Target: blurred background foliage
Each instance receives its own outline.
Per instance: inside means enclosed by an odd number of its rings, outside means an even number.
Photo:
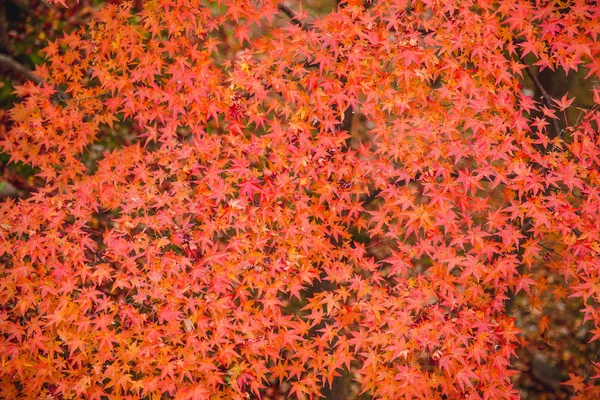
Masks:
[[[515,385],[522,391],[522,399],[569,399],[571,391],[569,387],[560,384],[572,373],[587,377],[592,373],[591,361],[598,361],[600,354],[599,340],[589,345],[590,334],[580,311],[584,307],[581,299],[568,299],[563,277],[556,272],[561,261],[561,255],[549,250],[543,256],[544,262],[534,271],[540,284],[532,290],[532,295],[521,293],[508,301],[507,310],[516,320],[517,325],[522,331],[522,346],[512,364],[519,373],[514,378]],[[0,0],[0,55],[34,73],[35,66],[44,62],[42,50],[47,44],[84,25],[105,2],[98,0],[68,1],[69,8],[39,0]],[[530,56],[526,59],[532,72],[550,95],[559,98],[568,93],[579,104],[593,104],[590,87],[599,84],[585,78],[587,72],[584,68],[566,75],[562,69],[539,71],[533,65],[536,60]],[[42,184],[35,177],[35,170],[27,165],[10,163],[8,154],[0,154],[0,199],[26,197]],[[13,89],[28,78],[13,68],[0,64],[0,137],[11,127],[8,111],[17,100]],[[113,127],[104,141],[91,146],[88,155],[90,165],[106,151],[134,142],[136,136],[135,127],[125,122]],[[352,384],[352,377],[346,376],[342,385],[327,390],[326,399],[368,399],[369,393],[358,396],[358,387]],[[336,0],[304,0],[301,5],[311,19],[332,12],[338,5]],[[242,48],[234,38],[232,29],[221,33],[220,58],[231,61]],[[359,114],[353,117],[352,134],[364,141],[372,127]],[[265,399],[286,399],[289,386],[284,383],[267,389],[264,394]],[[582,110],[574,108],[561,117],[560,125],[563,133],[565,127],[577,123]],[[524,75],[522,86],[525,93],[540,101],[541,95],[530,77]],[[380,258],[390,250],[367,242],[368,247],[376,258]],[[98,228],[109,225],[110,215],[105,215],[95,222]],[[290,7],[298,9],[299,2],[289,2]],[[282,17],[277,23],[287,23],[286,16]],[[138,0],[133,7],[139,9],[142,3]],[[289,308],[300,308],[300,304],[293,305]]]

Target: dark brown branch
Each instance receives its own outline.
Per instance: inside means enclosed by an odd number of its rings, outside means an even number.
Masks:
[[[552,97],[545,89],[540,81],[537,76],[532,73],[531,69],[528,65],[524,68],[526,72],[540,93],[543,103],[547,106],[554,109],[556,105],[552,103]],[[556,133],[556,137],[560,137],[561,130],[559,123],[557,119],[552,118],[552,124]],[[522,56],[520,56],[521,60],[523,60]]]
[[[525,68],[526,72],[538,90],[539,90],[547,105],[557,107],[557,105],[551,103],[550,100],[553,99],[558,100],[560,99],[549,94],[545,89],[542,84],[536,76],[534,76],[528,64]],[[587,110],[592,110],[596,107],[590,105],[574,102],[571,105],[575,107]],[[514,45],[518,45],[525,42],[525,40],[518,39],[513,41]],[[517,53],[521,61],[525,62],[524,58],[517,46]]]
[[[576,107],[582,109],[589,110],[593,110],[594,108],[595,107],[590,105],[574,102],[570,104],[572,105],[570,106]]]
[[[540,247],[544,248],[544,249],[557,255],[562,258],[563,256],[562,254],[547,246],[545,244],[539,243]]]
[[[8,53],[9,49],[8,21],[7,14],[7,5],[5,1],[0,1],[0,52]]]
[[[28,0],[9,0],[9,2],[20,8],[24,10],[28,9],[30,6],[30,1]]]
[[[5,69],[14,74],[18,75],[34,82],[38,84],[42,84],[44,82],[41,78],[37,76],[28,68],[24,65],[15,60],[11,57],[4,54],[0,54],[0,68]]]
[[[526,66],[525,69],[526,72],[540,93],[542,97],[543,101],[547,106],[552,107],[554,106],[552,102],[552,97],[545,89],[539,80],[536,75],[533,74],[529,66]]]
[[[525,70],[527,74],[539,92],[542,98],[542,102],[549,108],[558,108],[558,105],[553,102],[554,99],[558,100],[555,96],[550,95],[536,75],[532,71],[529,65],[525,65]],[[561,129],[559,123],[557,119],[552,119],[552,124],[557,136],[560,136]],[[591,110],[595,107],[579,103],[572,103],[572,106],[587,110]],[[525,62],[524,58],[520,51],[517,50],[517,53],[521,61]]]
[[[560,100],[559,98],[551,95],[546,91],[541,83],[537,77],[533,74],[528,66],[525,69],[527,74],[533,82],[536,87],[540,92],[544,100],[544,103],[548,106],[556,108],[558,106],[550,101],[552,100]],[[594,108],[593,106],[575,102],[571,104],[574,108],[575,107],[587,110],[593,110]]]
[[[0,53],[0,68],[4,69],[15,75],[18,75],[37,84],[44,84],[45,82],[43,79],[33,73],[29,68],[7,55]],[[57,90],[54,96],[59,100],[64,102],[70,98],[70,96],[63,92],[59,90]]]
[[[305,31],[311,31],[312,27],[308,24],[301,20],[295,12],[290,8],[286,5],[282,3],[278,4],[278,9],[289,17],[291,21]]]

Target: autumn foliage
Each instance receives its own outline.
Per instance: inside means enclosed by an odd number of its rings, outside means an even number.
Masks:
[[[22,101],[11,110],[12,127],[0,140],[0,148],[13,161],[34,167],[39,188],[23,198],[4,200],[0,206],[0,389],[2,398],[130,398],[231,399],[263,396],[265,387],[287,381],[292,398],[314,398],[336,379],[346,379],[375,399],[518,399],[511,359],[522,342],[506,302],[523,293],[535,307],[546,292],[556,299],[580,298],[591,341],[600,339],[600,87],[591,85],[587,104],[568,94],[553,98],[539,86],[542,97],[534,100],[521,89],[534,68],[585,72],[592,83],[600,79],[600,6],[596,1],[454,0],[344,2],[323,15],[305,12],[300,4],[261,0],[210,1],[152,0],[135,9],[130,3],[101,7],[89,24],[47,45],[47,62],[35,71],[45,84],[26,83],[17,89]],[[595,363],[589,376],[570,375],[567,382],[578,398],[597,398]],[[560,276],[562,289],[548,286],[545,276]],[[541,334],[549,322],[541,319]]]

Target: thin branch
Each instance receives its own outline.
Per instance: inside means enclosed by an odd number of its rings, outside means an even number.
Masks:
[[[546,90],[540,81],[537,77],[531,70],[530,66],[526,63],[525,70],[527,74],[534,84],[540,93],[542,97],[542,101],[547,107],[555,108],[555,106],[552,102],[552,98]],[[556,119],[552,119],[552,124],[556,133],[556,137],[560,137],[561,130],[558,122]],[[517,46],[516,49],[517,54],[521,61],[525,62],[524,56]]]
[[[38,84],[42,84],[44,82],[41,78],[37,76],[28,68],[24,65],[15,60],[11,57],[4,54],[0,54],[0,68],[6,69],[10,72],[21,76]]]
[[[549,94],[541,82],[538,78],[532,71],[529,65],[525,65],[525,70],[527,74],[541,95],[543,103],[547,106],[551,108],[558,108],[558,105],[551,100],[558,100],[560,99]],[[571,105],[578,108],[588,110],[592,110],[595,108],[593,106],[579,103],[572,103]],[[558,120],[552,118],[552,123],[557,135],[559,137],[561,132]],[[517,49],[517,53],[521,61],[525,62],[523,55]]]
[[[543,101],[546,105],[550,107],[554,107],[553,103],[552,102],[552,97],[545,89],[539,80],[536,75],[533,74],[529,66],[525,66],[525,71],[541,94]]]
[[[30,1],[28,0],[9,0],[9,2],[24,10],[30,7]]]
[[[290,8],[286,5],[282,3],[281,2],[278,6],[279,11],[280,11],[287,15],[293,23],[300,27],[303,30],[309,32],[307,31],[312,31],[312,27],[300,19],[296,13]]]
[[[4,69],[8,71],[14,75],[18,75],[39,85],[46,83],[43,79],[33,73],[29,68],[17,61],[11,57],[5,54],[0,53],[0,68]],[[56,90],[55,96],[61,101],[64,102],[70,98],[70,96],[60,90]]]
[[[540,81],[537,76],[533,74],[529,66],[525,66],[525,70],[527,74],[530,78],[540,93],[542,97],[543,103],[547,106],[551,108],[556,108],[556,106],[552,101],[552,97],[545,89]],[[552,122],[554,129],[556,132],[557,137],[561,137],[560,136],[561,131],[559,123],[557,119],[552,118]]]
[[[563,258],[563,255],[560,253],[549,247],[542,243],[538,243],[540,246],[541,247],[548,251],[553,253],[562,258]]]
[[[368,10],[375,2],[375,0],[363,0],[363,4],[364,10]],[[343,2],[342,0],[336,0],[336,3],[338,10],[344,8],[348,6],[348,2],[347,1]]]
[[[581,109],[590,110],[594,110],[594,106],[589,105],[575,102],[574,102],[570,104],[574,107],[576,107]]]

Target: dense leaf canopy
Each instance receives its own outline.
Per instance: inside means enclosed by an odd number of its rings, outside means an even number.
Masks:
[[[0,203],[0,391],[9,398],[49,395],[67,398],[158,398],[231,399],[257,395],[275,379],[291,383],[291,396],[314,396],[341,374],[349,375],[362,391],[378,398],[512,399],[520,396],[511,384],[511,357],[520,343],[513,319],[506,311],[506,300],[523,291],[534,303],[544,285],[539,269],[561,276],[566,289],[555,297],[582,297],[584,318],[593,325],[593,340],[600,338],[600,218],[600,88],[600,6],[596,1],[454,0],[350,2],[319,16],[271,0],[191,1],[151,0],[135,11],[129,3],[102,7],[87,26],[47,45],[47,62],[35,71],[44,83],[20,85],[21,102],[11,111],[14,126],[0,140],[1,151],[34,168],[43,185],[29,196]],[[532,68],[585,72],[592,84],[587,106],[568,94],[558,99],[543,91],[538,102],[521,89]],[[569,382],[581,398],[594,398],[591,380],[572,375]],[[116,145],[109,138],[125,130],[131,139]],[[578,115],[570,123],[566,112]]]

